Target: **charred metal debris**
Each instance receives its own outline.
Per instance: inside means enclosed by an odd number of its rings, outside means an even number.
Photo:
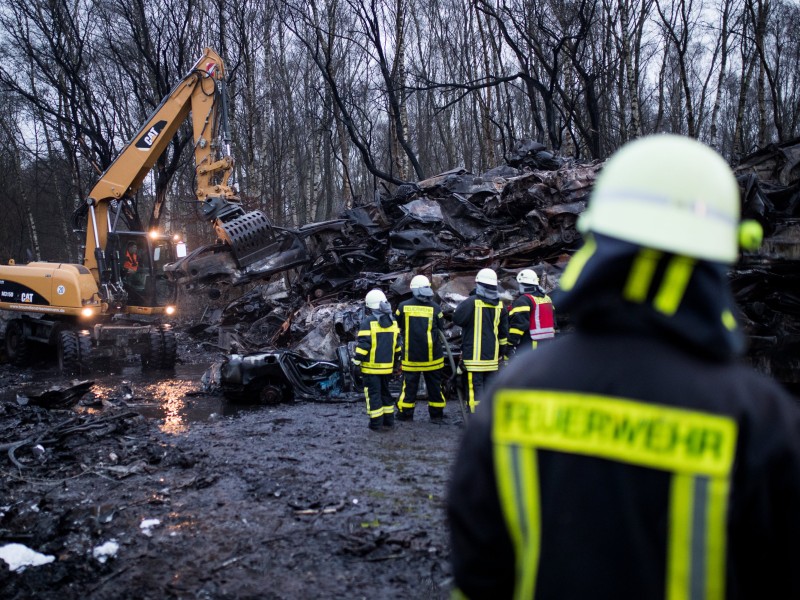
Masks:
[[[759,220],[764,230],[764,242],[757,252],[745,253],[730,274],[736,299],[741,311],[741,319],[750,341],[748,360],[759,370],[781,381],[796,393],[800,391],[800,138],[778,145],[770,145],[743,158],[735,169],[742,193],[743,217]]]
[[[342,218],[283,232],[292,251],[285,256],[272,257],[276,275],[222,309],[212,311],[190,329],[211,339],[226,356],[205,374],[207,387],[221,389],[227,396],[273,402],[294,399],[330,399],[354,390],[355,375],[350,368],[350,353],[363,312],[363,295],[375,286],[384,290],[393,306],[408,298],[410,277],[421,272],[429,277],[447,318],[472,289],[476,271],[488,266],[497,270],[508,303],[517,287],[514,277],[521,268],[535,267],[547,292],[553,290],[570,255],[579,247],[581,239],[575,225],[603,163],[580,164],[551,155],[540,143],[521,143],[506,165],[478,175],[459,168],[396,189],[392,195],[380,195],[372,202],[344,212]],[[757,253],[746,253],[730,274],[750,344],[749,358],[758,369],[792,385],[800,381],[800,142],[772,146],[743,158],[736,170],[742,191],[744,217],[758,219],[765,229],[765,243]],[[457,355],[460,344],[458,327],[449,327],[446,336]],[[559,315],[560,326],[569,328],[568,315]]]

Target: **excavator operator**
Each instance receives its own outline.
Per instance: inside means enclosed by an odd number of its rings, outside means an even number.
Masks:
[[[143,292],[145,285],[144,273],[140,271],[140,264],[138,252],[138,246],[134,241],[127,244],[125,256],[123,263],[123,274],[126,285],[129,289],[139,293]]]
[[[139,265],[138,248],[134,242],[129,242],[127,246],[125,258],[123,265],[123,268],[127,276],[128,274],[137,273]]]

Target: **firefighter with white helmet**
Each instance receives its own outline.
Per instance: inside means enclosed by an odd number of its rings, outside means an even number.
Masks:
[[[466,377],[467,400],[470,412],[474,412],[479,403],[486,379],[499,369],[500,360],[505,357],[508,349],[508,314],[499,298],[498,280],[496,272],[488,267],[479,271],[475,278],[476,287],[472,294],[457,307],[453,316],[453,322],[462,328],[462,361]]]
[[[531,269],[523,269],[516,277],[519,287],[520,294],[509,308],[509,346],[515,351],[524,347],[537,348],[541,342],[552,339],[555,334],[554,308],[550,297],[541,286],[537,273]],[[530,345],[522,343],[527,339],[531,339]]]
[[[644,137],[623,147],[604,165],[579,224],[585,239],[560,279],[559,309],[569,312],[575,331],[513,361],[494,383],[479,413],[470,421],[452,476],[448,502],[454,580],[461,592],[468,598],[584,598],[621,600],[691,598],[800,598],[800,510],[800,407],[784,389],[738,360],[745,347],[726,271],[738,258],[738,242],[753,243],[758,224],[740,224],[739,188],[730,167],[714,150],[690,138],[672,135]]]
[[[397,418],[402,421],[413,420],[420,377],[424,377],[428,395],[428,406],[429,416],[432,421],[438,421],[444,418],[445,399],[442,389],[442,371],[444,364],[444,356],[440,334],[444,329],[442,308],[433,300],[434,294],[429,280],[424,274],[418,274],[411,279],[410,286],[412,298],[401,303],[396,310],[397,321],[401,332],[403,349],[402,358],[403,383],[397,405],[398,409]]]
[[[395,368],[395,361],[399,359],[400,349],[399,330],[391,312],[391,308],[383,291],[374,288],[365,296],[366,314],[359,327],[353,363],[361,368],[370,429],[377,430],[394,427],[394,402],[389,389],[389,380]]]

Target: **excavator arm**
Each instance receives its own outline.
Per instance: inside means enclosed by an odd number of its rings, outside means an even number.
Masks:
[[[230,183],[234,165],[228,144],[224,62],[211,48],[206,48],[203,54],[184,78],[175,86],[105,172],[90,192],[87,201],[88,226],[86,232],[84,263],[102,287],[109,272],[105,251],[109,233],[115,230],[118,218],[126,203],[130,203],[147,175],[163,153],[179,128],[191,114],[196,174],[196,198],[201,203],[204,216],[213,224],[218,240],[213,253],[220,267],[210,270],[220,273],[239,272],[275,251],[276,234],[267,217],[260,211],[246,213]]]

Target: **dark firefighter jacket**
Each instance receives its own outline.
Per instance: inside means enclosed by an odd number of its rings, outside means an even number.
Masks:
[[[369,313],[361,322],[358,334],[354,361],[361,366],[362,374],[392,374],[395,358],[399,358],[400,350],[399,330],[396,322],[391,315],[385,313],[378,316]]]
[[[137,272],[139,264],[138,257],[137,253],[131,253],[130,251],[126,251],[126,254],[123,266],[124,269],[130,272]]]
[[[547,294],[523,293],[515,300],[509,309],[509,344],[513,346],[520,346],[523,340],[528,339],[537,341],[554,337],[555,331],[554,312],[551,298]]]
[[[405,371],[429,371],[442,368],[444,363],[442,344],[439,331],[443,331],[443,314],[439,305],[434,302],[424,302],[413,298],[400,304],[396,310],[397,320],[402,336],[403,353],[402,358],[402,366]]]
[[[709,315],[729,314],[719,289],[726,273],[668,256],[666,260],[673,273],[686,267],[686,292],[676,293],[675,276],[655,281],[658,272],[670,272],[665,262],[656,259],[652,268],[598,274],[597,280],[616,278],[616,291],[625,288],[629,303],[592,288],[575,299],[585,314],[577,314],[576,330],[512,362],[487,390],[487,399],[470,422],[456,462],[448,498],[455,585],[469,598],[537,598],[630,600],[800,598],[800,412],[795,401],[777,384],[740,363],[733,352],[738,343],[727,333],[736,327],[728,318],[700,318],[704,307],[713,307]]]
[[[505,354],[508,341],[508,315],[500,300],[487,300],[474,294],[459,304],[454,313],[453,322],[462,328],[462,359],[467,371],[494,371],[498,370],[501,353]]]

